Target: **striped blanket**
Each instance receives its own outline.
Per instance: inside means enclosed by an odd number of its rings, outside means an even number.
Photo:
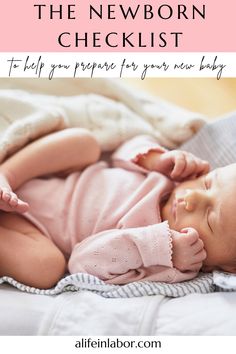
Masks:
[[[84,290],[91,291],[106,298],[125,298],[155,295],[161,295],[175,298],[185,296],[194,293],[200,293],[204,294],[216,291],[232,291],[236,290],[236,277],[232,275],[220,272],[214,272],[207,274],[199,274],[198,277],[192,280],[179,283],[170,284],[158,282],[140,281],[120,286],[107,284],[96,277],[84,273],[80,273],[69,275],[59,281],[55,287],[51,289],[38,289],[24,285],[9,277],[4,277],[0,278],[0,284],[6,282],[20,290],[28,293],[46,295],[56,295],[68,291],[82,291]]]

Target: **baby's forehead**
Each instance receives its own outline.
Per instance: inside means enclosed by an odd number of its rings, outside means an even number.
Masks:
[[[210,172],[210,174],[216,174],[220,180],[223,179],[223,180],[226,179],[230,181],[236,185],[236,163],[219,168],[218,168]]]
[[[227,198],[231,199],[236,201],[236,163],[234,164],[228,165],[224,167],[218,168],[208,173],[208,175],[211,179],[214,185],[219,191],[220,195],[222,195],[227,194]]]
[[[220,226],[221,232],[228,233],[226,234],[232,235],[236,234],[236,164],[232,164],[224,167],[223,168],[219,168],[210,172],[209,175],[212,179],[213,185],[217,187],[214,189],[216,192],[216,208],[218,212],[217,215],[219,219],[217,222]]]

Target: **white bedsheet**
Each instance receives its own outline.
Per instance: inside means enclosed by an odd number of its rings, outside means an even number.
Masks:
[[[76,293],[64,293],[54,297],[45,295],[39,295],[23,293],[7,285],[2,285],[0,293],[0,335],[7,335],[134,335],[236,335],[236,293],[230,293],[194,294],[179,298],[172,299],[160,295],[129,298],[108,299],[87,291],[83,291]]]
[[[79,293],[65,293],[58,296],[51,311],[44,319],[41,323],[41,327],[39,331],[39,335],[146,335],[154,333],[153,325],[160,306],[167,299],[160,295],[155,296],[124,299],[119,298],[115,299],[106,299],[93,293],[85,291]]]
[[[220,293],[216,292],[211,294],[195,294],[189,295],[183,298],[170,299],[161,306],[155,320],[155,334],[160,335],[203,335],[207,336],[216,335],[236,335],[236,293]]]
[[[37,335],[42,321],[44,317],[51,308],[55,301],[55,297],[51,296],[45,296],[41,295],[29,294],[22,292],[6,284],[2,284],[0,288],[0,335]]]

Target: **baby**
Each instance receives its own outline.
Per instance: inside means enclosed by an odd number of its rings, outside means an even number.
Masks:
[[[43,137],[30,144],[4,162],[0,167],[0,226],[0,276],[6,275],[31,286],[42,288],[52,287],[64,274],[67,269],[70,273],[85,272],[99,277],[108,283],[123,284],[133,281],[142,280],[173,282],[181,281],[195,277],[201,268],[206,271],[221,269],[231,272],[236,272],[236,238],[235,234],[236,220],[231,216],[236,206],[233,191],[236,186],[236,165],[232,165],[210,172],[208,163],[186,152],[176,150],[168,151],[158,145],[152,138],[144,136],[136,137],[125,143],[112,155],[111,167],[104,161],[97,162],[100,156],[100,147],[91,133],[84,129],[72,128]]]

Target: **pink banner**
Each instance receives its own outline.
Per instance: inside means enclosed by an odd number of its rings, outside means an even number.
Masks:
[[[103,1],[93,0],[9,0],[0,2],[0,52],[9,52],[112,52],[116,51],[123,52],[171,52],[175,51],[182,52],[212,52],[217,51],[232,52],[236,51],[235,28],[236,0],[230,0],[219,1],[213,0],[171,0],[167,1],[141,0],[134,0],[130,1],[124,0]]]

